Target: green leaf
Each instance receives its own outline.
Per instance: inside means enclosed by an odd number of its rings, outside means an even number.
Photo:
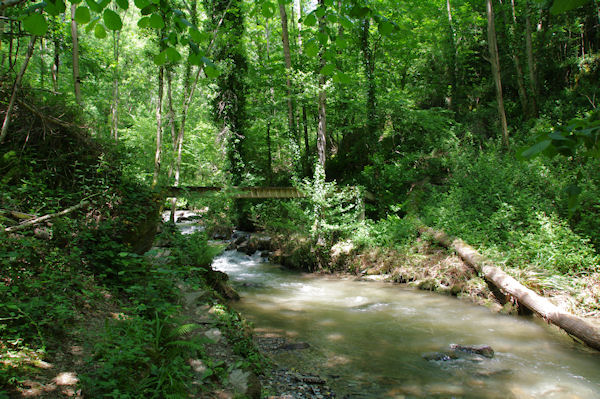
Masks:
[[[390,34],[394,31],[395,27],[392,23],[384,19],[382,19],[379,23],[378,28],[379,32],[383,35],[386,36]]]
[[[335,41],[336,47],[340,49],[344,49],[348,48],[349,42],[349,41],[346,35],[341,35],[337,36]]]
[[[48,29],[48,25],[43,15],[38,13],[34,13],[27,16],[23,21],[23,25],[25,30],[34,35],[41,36],[45,35]]]
[[[550,12],[555,15],[563,13],[579,7],[585,4],[591,0],[555,0],[551,8],[550,7]]]
[[[185,18],[181,17],[179,17],[178,20],[180,23],[186,26],[187,26],[193,30],[194,29],[196,29],[196,26],[195,26],[189,21]]]
[[[86,3],[90,9],[97,13],[101,13],[103,9],[103,7],[99,4],[95,2],[97,1],[91,0],[85,0],[86,2]]]
[[[181,55],[175,48],[169,47],[165,50],[168,60],[174,63],[179,62],[177,61],[181,60]]]
[[[191,30],[190,31],[190,35],[193,41],[199,44],[205,41],[208,37],[208,36],[206,33],[198,31],[199,30],[193,29]]]
[[[115,0],[115,1],[120,8],[124,10],[128,10],[129,6],[129,1],[127,0]]]
[[[561,141],[569,141],[569,139],[564,136],[559,132],[555,130],[548,135],[548,137],[554,140]]]
[[[344,28],[351,31],[354,27],[354,23],[349,19],[345,16],[344,16],[340,18],[340,22]]]
[[[352,81],[349,76],[342,72],[338,71],[333,77],[334,84],[335,83],[339,83],[348,84],[352,82]]]
[[[137,26],[140,28],[148,28],[149,26],[149,22],[150,18],[146,16],[144,16],[138,20]]]
[[[210,65],[207,65],[204,69],[204,71],[207,77],[212,78],[216,78],[220,75],[220,71],[214,67]]]
[[[151,4],[149,0],[134,0],[134,3],[137,8],[141,10]]]
[[[328,35],[325,33],[318,32],[316,35],[316,36],[318,40],[322,45],[326,45],[328,43],[328,39],[329,39]]]
[[[307,15],[304,20],[304,25],[309,26],[315,26],[317,21],[317,19],[314,13],[311,13]]]
[[[96,25],[100,18],[99,16],[95,16],[91,21],[86,27],[85,29],[86,33],[89,33],[93,31]]]
[[[96,24],[94,31],[94,34],[96,38],[102,39],[106,37],[107,35],[106,31],[103,25],[101,24]]]
[[[176,33],[175,32],[171,32],[168,37],[168,39],[169,43],[173,46],[176,46],[178,42],[178,38]]]
[[[53,16],[57,16],[62,13],[66,11],[66,6],[63,0],[59,0],[53,1],[47,0],[45,8],[44,6],[44,11]]]
[[[80,6],[76,9],[75,14],[75,18],[76,22],[80,24],[84,24],[88,23],[91,19],[89,8],[85,6]]]
[[[304,46],[304,50],[305,54],[309,57],[315,57],[318,53],[319,49],[315,42],[313,41],[308,41]]]
[[[371,10],[367,7],[361,7],[357,5],[356,5],[351,9],[350,14],[351,16],[359,18],[364,18],[370,11]]]
[[[328,76],[332,75],[336,68],[334,64],[328,64],[321,68],[320,73],[321,75]]]
[[[318,7],[314,12],[317,18],[323,18],[325,16],[326,10],[324,7]]]
[[[161,29],[165,27],[165,24],[163,18],[159,15],[155,13],[150,16],[149,25],[152,28],[157,29]]]
[[[532,158],[547,149],[551,144],[551,140],[544,140],[539,142],[520,153],[520,156],[526,159]]]
[[[270,2],[265,2],[262,4],[261,11],[262,15],[267,19],[271,17],[275,14],[276,9],[275,5]]]
[[[142,9],[141,9],[140,13],[143,15],[149,15],[158,10],[158,9],[157,5],[153,4],[150,4]]]
[[[120,16],[114,11],[109,9],[105,9],[107,10],[104,10],[103,17],[104,23],[107,29],[115,31],[120,30],[122,29],[123,25]]]
[[[157,55],[154,56],[154,64],[158,66],[161,66],[165,64],[167,60],[167,56],[166,51],[163,51]]]
[[[202,60],[202,56],[203,55],[194,53],[189,55],[189,61],[191,65],[199,66],[203,64]]]

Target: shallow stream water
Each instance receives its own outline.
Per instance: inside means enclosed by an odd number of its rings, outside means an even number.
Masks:
[[[307,342],[311,348],[294,351],[284,351],[275,359],[284,366],[314,372],[326,378],[339,397],[362,398],[404,397],[433,398],[600,398],[600,354],[576,344],[564,334],[536,319],[495,314],[487,309],[456,298],[425,292],[387,283],[357,281],[296,273],[263,261],[258,255],[250,256],[234,251],[227,251],[214,260],[213,268],[227,273],[243,300],[234,305],[246,318],[253,322],[258,335],[282,334],[294,342]],[[478,356],[464,356],[451,360],[426,360],[427,354],[449,351],[450,344],[475,345],[491,345],[496,355],[491,359]]]

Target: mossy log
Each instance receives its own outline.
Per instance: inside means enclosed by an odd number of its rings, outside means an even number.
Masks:
[[[523,306],[531,310],[548,322],[557,326],[594,349],[600,350],[600,330],[584,320],[561,310],[547,299],[539,295],[519,282],[497,267],[492,265],[489,261],[472,247],[461,240],[452,238],[443,232],[435,230],[429,227],[423,226],[418,230],[423,234],[428,234],[438,243],[449,249],[453,249],[467,265],[473,268],[487,280],[503,292],[513,297]]]

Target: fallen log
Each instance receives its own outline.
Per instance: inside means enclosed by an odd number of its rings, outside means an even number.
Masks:
[[[600,350],[600,330],[586,321],[578,317],[561,310],[547,299],[539,295],[519,282],[497,267],[492,265],[489,261],[472,247],[461,240],[452,238],[442,231],[438,231],[423,225],[419,230],[421,234],[428,234],[438,243],[449,249],[453,249],[465,263],[474,269],[487,280],[503,292],[515,298],[518,302],[538,315],[548,322],[557,326],[594,349]]]
[[[52,214],[48,214],[43,216],[28,220],[18,225],[6,228],[5,228],[4,232],[12,232],[22,230],[34,225],[69,213],[81,208],[88,206],[91,203],[88,201],[83,201],[78,204],[56,213]]]

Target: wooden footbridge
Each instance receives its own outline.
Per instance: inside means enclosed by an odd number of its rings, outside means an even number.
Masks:
[[[294,187],[240,187],[194,186],[184,186],[182,187],[168,187],[166,191],[167,196],[176,197],[182,197],[190,194],[197,195],[206,195],[212,193],[216,193],[220,192],[227,193],[232,197],[238,199],[278,199],[305,198],[307,195]],[[363,192],[364,199],[373,201],[375,199],[374,195],[368,192]]]
[[[278,199],[301,198],[307,197],[306,195],[294,187],[225,187],[207,186],[203,187],[195,186],[189,186],[185,187],[169,187],[166,195],[175,197],[180,196],[184,196],[188,194],[203,195],[220,192],[227,193],[232,197],[238,199]]]

